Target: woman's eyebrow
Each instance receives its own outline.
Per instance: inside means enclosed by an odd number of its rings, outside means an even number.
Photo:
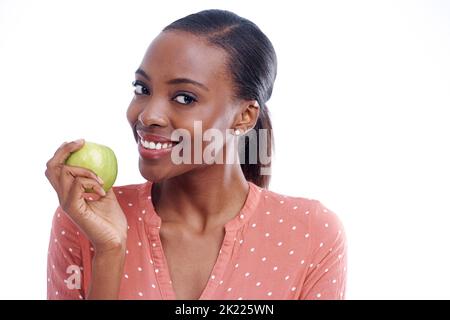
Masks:
[[[194,80],[187,78],[174,78],[176,79],[172,79],[166,82],[168,84],[174,84],[187,83],[195,85],[202,88],[207,91],[209,91],[208,87],[207,87],[203,84]],[[149,81],[150,81],[150,77],[143,69],[139,68],[135,71],[135,74],[139,74]]]

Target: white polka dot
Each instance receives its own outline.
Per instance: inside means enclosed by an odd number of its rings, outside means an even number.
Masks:
[[[242,238],[239,242],[241,245],[243,242]]]
[[[240,219],[243,219],[244,218],[244,214],[241,214],[240,217]]]
[[[94,251],[94,248],[92,247],[90,247],[90,251]]]
[[[253,252],[255,251],[255,248],[251,248],[250,251]]]
[[[294,252],[294,250],[291,250],[289,253],[289,255],[292,255]]]
[[[261,284],[261,282],[257,282],[256,285],[256,286],[260,286]]]
[[[148,196],[147,199],[150,200],[151,198],[151,196]]]
[[[142,214],[145,214],[146,212],[146,210],[142,210]]]
[[[231,287],[226,290],[229,292],[233,289]]]
[[[155,269],[155,273],[158,273],[159,271],[159,269]]]
[[[143,293],[142,292],[137,293],[140,294],[138,295],[142,297],[143,295]]]
[[[330,270],[328,268],[323,271],[326,273]]]
[[[155,284],[152,284],[151,286],[152,288],[156,288]]]
[[[129,250],[126,250],[126,254],[129,254]]]
[[[312,262],[310,265],[310,269],[311,268],[314,266]]]
[[[50,282],[50,278],[48,278],[47,281]]]
[[[124,276],[127,280],[129,278],[128,274],[124,274]]]
[[[89,198],[87,199],[92,201],[94,199],[91,197],[87,197]]]
[[[266,257],[264,257],[263,256],[262,261],[266,261]]]
[[[270,296],[272,295],[272,292],[268,292],[267,295]]]
[[[73,251],[72,248],[69,248],[69,251],[72,252]]]
[[[285,278],[285,280],[288,280],[290,277],[288,274]]]
[[[295,210],[299,207],[296,206],[294,206],[293,209]]]
[[[128,231],[130,228],[130,226],[128,224],[127,227]]]
[[[57,291],[56,290],[55,295],[58,295],[60,293]]]
[[[58,212],[57,217],[60,218],[60,213],[59,214]]]
[[[239,264],[237,264],[239,263],[235,264],[235,268],[238,268]]]
[[[279,223],[282,223],[284,220],[283,219],[279,219]]]
[[[152,246],[155,247],[156,247],[156,243],[152,243]]]
[[[334,284],[337,282],[336,279],[333,279],[332,282]]]
[[[296,287],[292,287],[291,290],[291,291],[295,291],[296,289]]]
[[[219,283],[220,286],[223,282],[223,281],[222,279]]]
[[[302,261],[299,263],[303,265],[305,262],[304,260],[300,260]]]
[[[63,229],[61,232],[62,235],[65,235],[65,231]]]
[[[140,267],[137,268],[140,273],[143,269]]]
[[[281,240],[280,242],[277,243],[278,246],[281,246],[282,244]]]
[[[325,223],[325,226],[327,229],[329,225],[327,224],[329,223]]]
[[[296,226],[294,226],[293,225],[292,230],[296,230]]]
[[[323,209],[323,213],[324,211],[325,213],[329,211],[327,209]]]
[[[278,268],[276,265],[273,269],[273,271],[276,271]]]
[[[270,213],[270,211],[267,211],[266,214],[269,215]]]
[[[256,227],[256,223],[253,223],[252,226],[254,229]]]
[[[242,297],[239,297],[238,300],[242,300]]]
[[[285,202],[282,200],[280,200],[280,204],[283,204]]]
[[[77,230],[76,234],[79,235],[80,234]]]
[[[306,212],[305,210],[305,215],[308,215],[309,214],[309,210],[307,210]]]
[[[123,191],[119,190],[118,192],[119,194],[123,194]]]
[[[305,238],[308,238],[309,237],[309,233],[307,233],[306,235],[305,233]]]
[[[138,246],[142,246],[142,242],[138,242]]]
[[[339,254],[338,257],[338,259],[341,259],[342,258],[342,254]]]
[[[320,243],[319,247],[323,247],[324,244],[322,243]]]
[[[151,259],[150,258],[150,263],[153,264],[153,260]]]
[[[79,297],[78,295],[79,299],[83,299],[83,298],[80,294]]]
[[[269,233],[265,233],[265,237],[269,237],[270,234]]]
[[[142,221],[142,218],[140,217],[137,219],[140,221]]]
[[[245,273],[245,277],[247,277],[251,274],[248,272],[247,272]]]
[[[211,275],[211,279],[215,279],[215,275]]]
[[[134,205],[132,203],[128,203],[128,207],[129,205],[130,207]]]
[[[321,294],[319,292],[316,296],[318,297],[316,298],[320,298],[321,296]]]

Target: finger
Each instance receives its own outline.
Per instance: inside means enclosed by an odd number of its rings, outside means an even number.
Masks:
[[[82,177],[76,177],[73,182],[65,200],[62,205],[63,209],[77,222],[84,220],[90,216],[91,212],[87,206],[86,195],[85,190],[90,188],[93,189],[96,195],[100,195],[103,189],[96,180],[88,178]]]
[[[69,157],[70,153],[75,152],[75,151],[80,149],[84,144],[84,139],[80,139],[67,143],[63,143],[56,151],[54,155],[47,163],[47,167],[53,168],[61,164],[64,164],[67,158]]]
[[[62,194],[62,198],[65,199],[69,193],[70,189],[71,189],[75,179],[78,177],[88,178],[96,181],[98,184],[103,185],[103,181],[95,173],[88,169],[74,166],[62,165],[61,173],[59,179],[60,193]]]

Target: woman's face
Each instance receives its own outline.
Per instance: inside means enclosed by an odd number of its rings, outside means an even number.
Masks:
[[[225,130],[234,128],[236,118],[240,111],[239,107],[233,99],[232,83],[226,65],[226,54],[224,50],[207,45],[202,39],[188,33],[170,31],[160,33],[149,46],[136,74],[135,94],[127,110],[127,118],[132,128],[136,143],[139,144],[139,134],[153,134],[171,140],[171,135],[174,130],[181,129],[187,130],[191,138],[191,149],[193,158],[194,140],[194,121],[201,121],[202,133],[211,127],[223,132],[225,139]],[[204,167],[206,164],[194,164],[194,157],[189,164],[173,164],[170,152],[166,152],[164,156],[153,158],[139,156],[139,170],[144,178],[156,182]],[[201,84],[196,84],[174,79],[190,79]],[[211,142],[203,142],[201,146],[202,150]],[[197,139],[201,139],[197,128]]]

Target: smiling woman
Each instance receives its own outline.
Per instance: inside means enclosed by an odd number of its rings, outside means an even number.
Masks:
[[[221,10],[205,10],[182,18],[170,24],[151,42],[135,75],[133,97],[127,111],[127,118],[134,135],[139,155],[139,171],[148,182],[115,187],[94,201],[87,201],[79,195],[83,186],[99,184],[90,171],[61,164],[68,155],[81,147],[80,143],[70,143],[61,147],[48,163],[47,176],[57,192],[61,203],[54,215],[48,259],[48,299],[343,299],[345,294],[347,249],[345,233],[339,217],[317,200],[283,195],[268,190],[270,161],[273,143],[267,102],[271,96],[277,70],[277,58],[271,42],[254,23],[229,11]],[[202,161],[211,139],[214,145],[214,158],[223,155],[234,159],[244,151],[238,162],[222,163]],[[180,163],[173,160],[177,151],[194,161]],[[268,131],[268,135],[252,135],[252,131]],[[208,134],[212,129],[223,136]],[[199,123],[202,130],[195,130]]]

